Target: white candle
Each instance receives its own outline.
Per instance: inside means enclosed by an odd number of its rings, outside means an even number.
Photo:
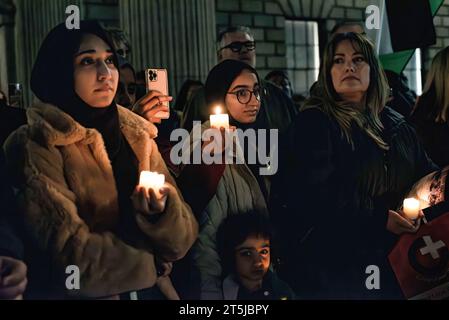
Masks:
[[[157,196],[160,197],[160,194],[159,189],[162,188],[165,182],[165,177],[163,174],[159,174],[156,172],[146,171],[142,171],[140,174],[139,185],[144,187],[147,189],[153,189]]]
[[[420,209],[420,201],[414,198],[408,198],[403,200],[403,211],[407,218],[411,220],[415,220],[418,218]]]
[[[226,128],[224,129],[229,129],[229,115],[227,114],[221,114],[222,110],[220,106],[215,107],[215,114],[210,115],[210,124],[212,128],[216,128],[219,129],[222,127]]]

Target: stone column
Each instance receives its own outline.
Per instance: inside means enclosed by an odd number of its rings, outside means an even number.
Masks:
[[[15,7],[12,0],[0,1],[0,88],[7,96],[8,86],[8,82],[14,82],[16,77],[15,73],[14,28],[14,23]]]
[[[121,28],[129,35],[132,48],[130,61],[137,71],[151,67],[168,69],[170,89],[170,94],[176,96],[183,82],[188,79],[197,79],[204,82],[209,70],[216,64],[215,43],[215,2],[210,0],[119,0],[119,5]]]
[[[16,9],[15,26],[15,38],[17,82],[21,83],[24,89],[24,104],[26,108],[32,101],[32,95],[29,84],[30,84],[31,71],[38,51],[43,40],[51,29],[60,23],[64,22],[68,16],[65,12],[67,6],[72,5],[78,5],[81,11],[81,20],[82,18],[82,0],[15,0]]]

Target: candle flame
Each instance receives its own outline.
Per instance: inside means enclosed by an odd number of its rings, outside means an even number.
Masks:
[[[215,109],[215,114],[221,114],[222,112],[222,110],[220,106],[216,106]]]
[[[165,176],[162,174],[158,174],[157,172],[143,171],[140,174],[139,185],[143,186],[147,188],[159,189],[160,188],[164,185],[165,181]]]
[[[403,206],[403,211],[407,218],[413,220],[417,219],[419,217],[420,205],[420,201],[415,198],[406,198],[408,199],[404,199]]]
[[[406,198],[408,199],[404,199],[404,206],[413,207],[413,208],[418,207],[419,207],[420,201],[415,198]]]

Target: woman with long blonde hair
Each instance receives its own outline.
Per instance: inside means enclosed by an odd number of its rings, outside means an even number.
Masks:
[[[405,194],[416,180],[437,168],[428,158],[418,142],[414,131],[399,114],[386,106],[388,91],[386,78],[369,40],[362,35],[352,33],[336,34],[326,46],[318,81],[290,130],[287,152],[288,157],[282,181],[283,188],[279,193],[282,206],[276,215],[284,245],[280,256],[284,256],[282,275],[294,288],[300,298],[387,298],[398,297],[398,291],[392,274],[388,272],[387,254],[397,233],[416,232],[416,227],[399,212],[388,210],[398,208]],[[365,284],[368,275],[364,272],[369,265],[377,265],[382,272],[380,279],[381,290],[368,290]]]
[[[427,78],[423,93],[419,98],[411,117],[411,122],[415,125],[418,135],[421,139],[427,152],[432,160],[440,166],[444,166],[449,165],[449,147],[447,146],[449,139],[449,47],[447,47],[436,54],[432,62]]]

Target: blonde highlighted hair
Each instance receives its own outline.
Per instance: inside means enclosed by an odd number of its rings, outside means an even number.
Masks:
[[[304,104],[302,110],[313,108],[318,108],[328,115],[336,120],[349,143],[354,147],[351,131],[351,126],[354,123],[363,131],[382,149],[387,150],[388,146],[381,136],[383,128],[379,115],[387,102],[389,89],[387,80],[379,61],[376,56],[373,45],[369,39],[362,35],[354,33],[335,34],[325,47],[323,58],[317,83],[311,91],[311,97]],[[335,90],[333,85],[331,72],[334,62],[334,57],[338,44],[346,40],[350,41],[352,45],[357,52],[361,53],[370,67],[370,82],[366,93],[364,111],[350,102],[343,100]]]

